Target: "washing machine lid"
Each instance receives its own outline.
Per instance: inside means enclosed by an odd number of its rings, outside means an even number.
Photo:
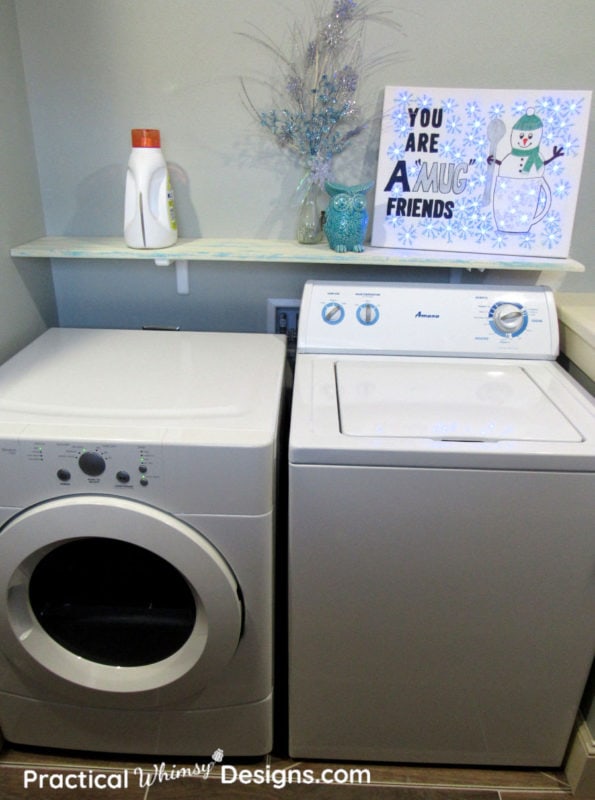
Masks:
[[[255,432],[271,432],[276,424],[285,364],[285,341],[283,337],[264,334],[78,329],[50,329],[0,368],[0,430],[6,437],[23,425],[41,427],[37,435],[47,436],[47,424],[63,427],[76,426],[77,436],[85,437],[85,426],[119,428],[127,439],[133,430],[156,431],[174,430],[187,432],[198,431],[208,432],[209,442],[226,441],[225,432],[231,431],[235,442],[239,443],[243,432],[247,443],[254,438]]]
[[[525,469],[579,471],[595,471],[595,403],[556,362],[453,358],[422,358],[317,354],[300,354],[296,362],[289,446],[290,464],[476,469]]]
[[[340,361],[336,364],[337,395],[341,433],[348,436],[399,437],[431,439],[445,441],[581,442],[583,436],[522,367],[460,363],[407,363]]]

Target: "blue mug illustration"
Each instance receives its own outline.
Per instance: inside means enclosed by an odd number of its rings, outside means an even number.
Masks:
[[[514,233],[525,233],[534,225],[545,217],[551,206],[552,194],[548,183],[544,176],[545,166],[564,154],[563,148],[554,146],[552,158],[545,160],[540,156],[540,146],[543,133],[543,123],[531,108],[514,123],[510,136],[511,150],[501,161],[490,155],[487,162],[498,164],[498,171],[493,194],[493,209],[495,224],[499,231]]]

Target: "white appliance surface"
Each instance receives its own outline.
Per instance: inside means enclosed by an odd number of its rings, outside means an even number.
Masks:
[[[285,338],[256,334],[76,329],[50,329],[0,368],[0,729],[7,740],[15,743],[102,751],[207,756],[220,747],[228,755],[262,755],[272,746],[273,632],[273,555],[277,465],[285,368]]]
[[[272,403],[269,381],[277,379],[277,354],[282,345],[266,335],[225,333],[79,329],[53,328],[4,365],[0,377],[0,423],[75,425],[80,433],[82,425],[120,427],[128,435],[143,427],[159,428],[166,435],[167,430],[183,428],[197,439],[204,437],[228,440],[227,431],[234,430],[234,442],[239,436],[251,441],[256,431],[270,431]]]
[[[495,369],[489,365],[481,367],[475,364],[461,363],[431,364],[407,363],[396,366],[387,363],[359,364],[352,362],[339,362],[336,366],[338,409],[342,434],[357,436],[404,437],[477,442],[490,441],[582,441],[581,434],[533,381],[527,371],[514,365]]]
[[[4,442],[0,463],[6,478],[0,485],[0,506],[25,506],[39,498],[81,491],[112,491],[176,512],[258,514],[270,511],[271,484],[270,458],[274,448],[285,345],[281,338],[264,334],[78,329],[52,328],[0,368],[0,437]],[[77,463],[84,448],[98,453],[107,466],[100,479],[79,469]],[[202,480],[192,483],[186,476],[200,468]],[[132,478],[123,484],[117,474],[126,473]],[[139,457],[149,472],[139,473]]]
[[[297,347],[299,352],[426,355],[525,358],[556,358],[559,340],[555,305],[552,294],[538,287],[476,287],[447,284],[368,284],[345,282],[339,284],[311,281],[306,284],[300,308],[300,322]]]
[[[595,605],[593,507],[595,472],[595,402],[555,362],[558,350],[557,321],[552,293],[540,287],[518,287],[311,281],[306,284],[301,306],[289,446],[289,708],[290,752],[294,757],[538,766],[560,765],[593,657]]]
[[[558,345],[556,315],[551,293],[539,288],[473,287],[447,285],[367,284],[307,283],[302,306],[294,391],[290,456],[293,463],[330,463],[404,465],[518,467],[542,458],[549,468],[559,465],[572,470],[595,456],[595,425],[591,401],[555,362]],[[493,320],[501,308],[513,313],[504,331],[498,330]],[[367,324],[359,318],[370,305],[374,310]],[[419,316],[421,307],[433,310],[431,315]]]

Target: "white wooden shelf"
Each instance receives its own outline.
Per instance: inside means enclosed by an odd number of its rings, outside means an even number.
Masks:
[[[174,246],[157,250],[141,250],[127,247],[120,237],[43,237],[11,249],[11,256],[86,259],[144,259],[173,262],[178,260],[205,261],[340,264],[419,267],[440,267],[451,268],[583,272],[585,267],[575,260],[554,258],[528,258],[462,253],[450,253],[382,248],[366,246],[364,253],[336,253],[326,244],[302,245],[290,240],[214,238],[181,239]]]
[[[293,263],[327,265],[344,265],[465,269],[521,270],[567,272],[583,272],[585,268],[581,263],[571,259],[541,258],[526,258],[463,253],[444,253],[436,251],[407,250],[366,246],[363,253],[337,253],[326,244],[304,245],[288,240],[225,238],[180,239],[174,246],[157,250],[127,248],[122,237],[43,237],[10,249],[13,257],[33,257],[71,259],[113,259],[153,260],[159,265],[175,264],[178,294],[189,293],[188,261],[203,261],[257,262],[277,265]]]

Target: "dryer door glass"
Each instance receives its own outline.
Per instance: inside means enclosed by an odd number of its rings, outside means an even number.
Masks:
[[[55,547],[37,565],[30,579],[29,590],[31,606],[43,629],[61,645],[75,654],[98,663],[120,666],[138,666],[157,662],[173,654],[187,641],[195,625],[196,612],[194,596],[186,580],[175,567],[158,555],[131,543],[109,539],[88,538],[73,541]]]
[[[113,703],[115,694],[133,693],[138,702],[176,700],[198,690],[225,669],[238,649],[242,635],[244,614],[241,589],[225,558],[203,532],[169,514],[137,501],[101,495],[76,495],[43,502],[16,515],[0,528],[0,593],[7,601],[0,609],[0,634],[5,652],[35,679],[65,691],[74,685],[103,696],[97,702]]]

